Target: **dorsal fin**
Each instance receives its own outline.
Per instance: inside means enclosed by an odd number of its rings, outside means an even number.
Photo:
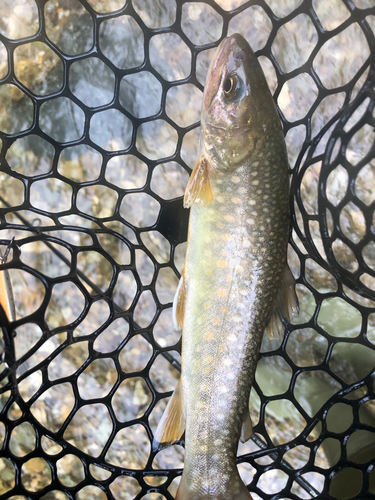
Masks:
[[[188,208],[195,202],[207,205],[211,202],[213,196],[209,176],[209,164],[207,159],[204,155],[200,155],[191,174],[185,191],[184,200],[184,207]]]

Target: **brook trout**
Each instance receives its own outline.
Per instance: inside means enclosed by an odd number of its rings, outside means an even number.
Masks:
[[[249,397],[264,329],[275,334],[283,332],[282,316],[288,320],[297,310],[293,279],[286,262],[289,224],[289,198],[288,165],[284,139],[277,111],[261,68],[252,50],[241,35],[235,34],[222,41],[211,64],[204,91],[201,121],[200,154],[187,185],[184,200],[185,207],[191,207],[186,261],[174,302],[175,322],[183,328],[181,378],[155,433],[155,443],[170,444],[181,438],[185,429],[185,464],[176,500],[249,500],[251,496],[240,478],[236,465],[236,455],[239,439],[246,440],[251,436],[252,428],[249,412]]]

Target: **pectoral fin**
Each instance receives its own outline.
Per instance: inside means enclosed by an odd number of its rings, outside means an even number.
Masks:
[[[293,318],[298,315],[299,310],[298,301],[295,291],[295,280],[287,264],[282,279],[282,284],[280,287],[279,292],[276,298],[273,311],[270,317],[266,330],[269,338],[277,338],[282,336],[284,331],[284,327],[282,323],[282,318],[289,322]]]
[[[183,405],[182,392],[182,384],[180,379],[176,388],[167,406],[155,432],[153,443],[153,450],[156,451],[168,446],[172,444],[176,441],[180,440],[185,430],[186,417]]]
[[[252,423],[250,415],[248,406],[247,406],[244,413],[242,423],[241,434],[240,439],[242,443],[245,443],[252,436],[253,432]]]
[[[208,161],[204,155],[200,155],[193,170],[186,188],[184,198],[184,207],[188,208],[195,202],[207,205],[211,202],[213,196],[209,176],[209,166]]]
[[[174,325],[176,329],[183,328],[185,310],[186,292],[187,287],[186,283],[185,274],[185,269],[181,276],[175,295],[173,303],[173,308],[172,313]]]

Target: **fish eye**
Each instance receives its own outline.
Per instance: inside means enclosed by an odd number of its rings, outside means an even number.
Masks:
[[[224,94],[227,99],[231,101],[236,99],[237,98],[242,86],[241,85],[241,80],[235,75],[228,75],[224,82],[223,88]]]
[[[230,76],[225,80],[223,90],[224,88],[224,92],[226,95],[230,94],[231,91],[234,85],[234,80],[232,76]]]

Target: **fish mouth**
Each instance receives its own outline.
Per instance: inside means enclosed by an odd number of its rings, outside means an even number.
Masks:
[[[218,92],[228,72],[233,71],[240,65],[243,64],[244,61],[252,51],[249,45],[242,35],[238,34],[234,34],[225,38],[224,38],[218,47],[208,71],[208,75],[206,81],[203,100],[203,111],[208,111],[211,104],[215,96]]]

